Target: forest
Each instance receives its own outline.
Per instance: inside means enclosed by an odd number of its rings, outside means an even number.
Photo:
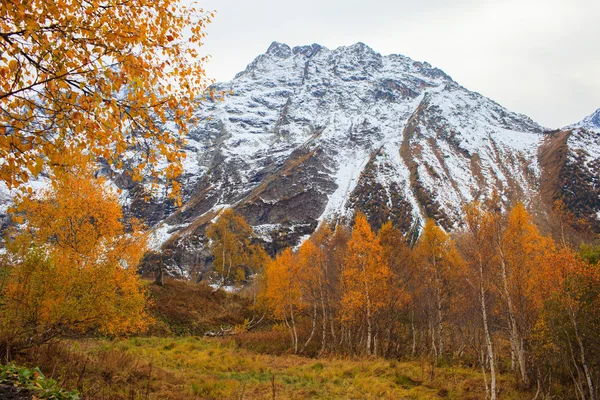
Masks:
[[[451,236],[430,220],[426,222],[417,241],[411,244],[389,221],[374,233],[363,214],[358,213],[351,224],[324,224],[295,251],[288,248],[257,270],[252,260],[258,254],[247,245],[246,261],[239,257],[244,252],[227,243],[241,243],[234,235],[244,223],[232,211],[225,211],[212,229],[216,271],[225,278],[252,271],[252,294],[255,304],[289,331],[289,350],[299,354],[337,354],[373,356],[395,359],[426,357],[433,365],[458,360],[481,369],[487,397],[495,399],[498,393],[497,376],[500,371],[514,373],[523,388],[535,387],[538,397],[553,392],[555,384],[570,386],[574,398],[595,398],[598,373],[599,283],[598,248],[583,246],[578,250],[541,234],[524,205],[518,204],[505,214],[491,201],[486,204],[473,203],[465,207],[462,228]]]

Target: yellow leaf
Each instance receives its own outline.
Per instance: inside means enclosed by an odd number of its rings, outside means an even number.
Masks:
[[[8,63],[9,69],[13,72],[17,69],[19,64],[18,61],[13,59]]]

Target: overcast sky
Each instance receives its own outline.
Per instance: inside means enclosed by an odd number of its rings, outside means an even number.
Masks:
[[[332,49],[362,41],[383,55],[395,53],[405,55],[417,61],[426,61],[443,70],[459,83],[496,101],[513,111],[525,114],[546,127],[554,128],[577,122],[600,107],[600,0],[298,0],[199,0],[200,6],[217,11],[217,15],[209,28],[203,51],[213,57],[207,66],[208,76],[219,81],[229,81],[259,54],[264,53],[272,41],[284,42],[291,46],[318,43]]]

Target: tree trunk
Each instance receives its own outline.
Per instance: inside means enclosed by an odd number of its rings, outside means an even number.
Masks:
[[[495,362],[492,342],[488,324],[485,297],[483,265],[480,259],[480,296],[482,315],[487,352],[488,360],[489,358],[491,376],[490,399],[492,400],[496,400],[496,385]],[[487,390],[487,383],[486,388]]]
[[[488,399],[490,396],[490,389],[487,380],[487,375],[485,365],[485,357],[483,349],[481,349],[480,352],[480,361],[483,377],[486,394],[485,398]]]
[[[431,351],[433,355],[433,356],[437,361],[438,357],[438,350],[436,344],[436,340],[435,329],[433,325],[433,321],[430,320],[434,318],[430,318],[429,329],[430,330],[431,342]]]
[[[436,290],[437,310],[438,322],[437,320],[438,328],[438,341],[439,345],[438,354],[439,356],[443,357],[444,353],[444,337],[443,316],[442,301],[441,288],[441,284],[440,280],[436,278]]]
[[[411,310],[411,324],[412,338],[412,342],[411,355],[414,357],[416,354],[417,341],[416,340],[416,332],[414,322],[414,310],[415,309]]]
[[[506,265],[504,259],[504,254],[500,248],[501,260],[501,265],[504,296],[507,304],[509,320],[511,346],[516,358],[523,383],[525,387],[529,387],[530,383],[526,368],[525,353],[523,346],[523,341],[518,329],[512,298],[509,290],[507,273],[506,270]]]
[[[583,342],[579,333],[578,327],[573,310],[570,306],[569,314],[574,330],[575,336],[580,352],[580,361],[582,365],[586,379],[588,387],[590,400],[595,400],[595,393],[593,381],[591,374],[585,355],[585,351],[584,347]]]
[[[156,277],[155,282],[158,286],[164,286],[164,265],[162,256],[161,254],[160,264],[158,265],[158,269]]]
[[[290,308],[290,312],[292,327],[293,334],[294,348],[294,354],[297,354],[298,352],[298,338],[295,321],[294,316],[293,307]]]
[[[577,363],[573,348],[571,343],[571,339],[569,335],[566,330],[564,330],[567,341],[569,348],[572,362],[574,367],[577,374],[576,378],[569,367],[569,371],[572,377],[573,382],[578,392],[581,396],[581,400],[585,400],[585,397],[583,389],[583,385],[581,382],[581,372],[579,367]]]
[[[303,353],[312,339],[316,330],[317,310],[317,302],[315,297],[313,295],[313,312],[312,325],[312,329],[310,334],[301,351]]]
[[[215,288],[213,289],[212,293],[216,293],[225,283],[225,282],[229,275],[229,272],[231,268],[231,261],[230,259],[229,267],[227,271],[227,274],[225,274],[226,257],[225,256],[225,246],[223,243],[222,258],[222,263],[221,278],[219,282]]]
[[[284,319],[285,323],[289,330],[291,337],[292,343],[292,347],[294,347],[295,343],[294,337],[294,333],[292,328],[288,320],[287,315],[285,315]]]
[[[319,277],[319,282],[320,300],[321,304],[322,322],[322,338],[321,349],[319,353],[319,356],[324,351],[326,346],[327,326],[327,313],[325,303],[323,288],[323,286],[320,278]]]
[[[366,347],[367,355],[371,355],[372,330],[372,306],[370,296],[370,292],[366,274],[366,268],[363,264],[362,268],[364,288],[365,289],[366,309],[367,334]]]

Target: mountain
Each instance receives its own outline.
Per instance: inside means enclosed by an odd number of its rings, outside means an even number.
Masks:
[[[600,131],[600,108],[592,114],[588,116],[581,121],[575,124],[566,127],[565,129],[584,129],[590,131]]]
[[[159,196],[149,204],[132,200],[126,204],[131,213],[145,217],[153,227],[152,247],[161,253],[171,275],[201,274],[210,258],[206,250],[205,228],[223,207],[232,207],[245,216],[270,252],[296,244],[325,220],[350,217],[355,210],[362,210],[376,228],[389,218],[406,233],[416,234],[426,218],[433,218],[447,230],[457,229],[465,203],[498,194],[506,208],[520,200],[532,208],[541,222],[552,220],[552,203],[562,197],[572,212],[598,228],[600,215],[598,168],[600,160],[599,113],[563,130],[550,131],[525,116],[510,111],[482,95],[467,90],[438,68],[400,55],[382,56],[363,43],[331,50],[317,44],[295,47],[275,42],[229,82],[217,84],[212,89],[228,93],[224,101],[205,100],[199,104],[186,148],[187,157],[183,176],[184,202],[180,209]],[[116,180],[117,185],[135,192],[134,183]]]
[[[600,216],[600,109],[594,113],[575,124],[563,128],[557,132],[553,132],[547,140],[546,153],[541,155],[553,159],[549,164],[547,170],[547,176],[555,182],[548,186],[554,189],[554,198],[562,200],[570,211],[583,223],[582,229],[600,234],[599,224]]]

